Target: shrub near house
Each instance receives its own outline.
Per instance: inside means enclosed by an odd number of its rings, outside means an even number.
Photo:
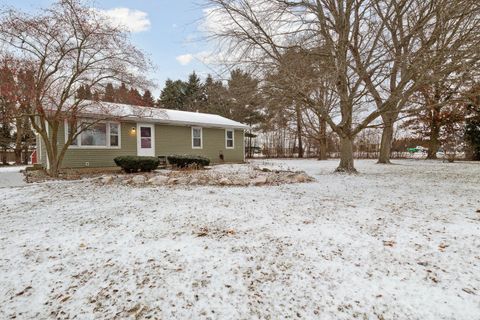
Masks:
[[[132,173],[140,171],[145,172],[149,172],[154,170],[159,166],[160,161],[157,157],[152,157],[128,156],[115,157],[114,161],[117,165],[121,167],[124,171],[128,173]]]
[[[205,157],[194,155],[171,155],[167,157],[168,162],[173,165],[180,168],[184,168],[193,166],[200,167],[204,167],[209,165],[211,160]]]

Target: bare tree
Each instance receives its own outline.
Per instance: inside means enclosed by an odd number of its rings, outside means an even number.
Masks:
[[[280,62],[283,54],[287,49],[302,47],[306,49],[323,48],[320,59],[329,67],[325,72],[335,85],[334,91],[338,101],[339,117],[334,118],[326,109],[318,108],[325,120],[340,137],[341,145],[341,158],[337,171],[348,172],[356,172],[353,159],[353,141],[355,136],[382,113],[384,109],[371,111],[365,116],[357,112],[357,123],[354,123],[354,111],[365,113],[363,106],[366,102],[365,89],[355,67],[350,46],[354,42],[352,29],[365,19],[357,14],[359,10],[367,10],[362,3],[351,1],[283,1],[279,0],[269,1],[231,0],[209,0],[214,5],[209,15],[221,16],[230,20],[230,27],[217,28],[214,32],[215,38],[222,40],[221,44],[226,44],[233,55],[246,62],[260,62],[257,66],[265,66],[269,62],[274,64]],[[315,106],[317,102],[308,94],[302,98],[306,105]]]
[[[266,93],[270,96],[269,99],[274,101],[276,112],[285,112],[290,114],[296,128],[296,134],[298,141],[299,157],[303,156],[303,137],[317,141],[319,146],[318,158],[323,161],[327,156],[327,125],[326,121],[322,115],[322,109],[330,114],[334,102],[334,98],[332,94],[332,88],[334,85],[325,74],[328,69],[324,64],[322,59],[319,59],[321,49],[314,48],[310,50],[294,49],[287,50],[283,55],[275,69],[268,74],[265,78],[264,85]],[[314,105],[305,103],[305,97],[310,97],[310,101],[315,101]]]
[[[29,110],[32,101],[33,77],[32,72],[26,64],[21,61],[17,61],[11,57],[2,55],[0,58],[0,98],[2,106],[1,110],[7,113],[1,113],[8,116],[11,125],[10,144],[14,151],[16,165],[22,163],[22,152],[24,155],[23,163],[28,163],[29,150],[34,141],[35,137],[31,126],[29,116],[25,113]]]
[[[214,39],[218,40],[222,48],[227,48],[229,57],[234,57],[239,62],[264,67],[279,63],[284,52],[289,49],[301,47],[307,49],[318,47],[323,48],[319,59],[326,61],[327,73],[335,85],[333,89],[338,101],[339,117],[333,116],[325,109],[320,108],[322,115],[335,133],[340,136],[340,164],[336,171],[355,172],[353,160],[353,141],[355,136],[381,116],[384,122],[384,154],[389,154],[393,131],[393,125],[406,102],[417,86],[432,79],[425,71],[445,69],[454,66],[453,60],[444,65],[439,57],[449,56],[445,51],[438,57],[431,55],[432,48],[443,40],[448,40],[450,46],[448,52],[472,46],[472,41],[464,47],[462,37],[470,32],[479,21],[474,19],[478,6],[474,0],[449,1],[445,0],[395,0],[391,1],[373,0],[342,0],[338,1],[322,0],[275,0],[271,1],[231,0],[209,0],[212,6],[209,12],[210,21],[229,19],[230,24],[218,25],[212,31]],[[303,98],[307,105],[316,105],[309,95]],[[454,40],[450,39],[451,34],[455,34]],[[462,60],[456,57],[455,62]]]
[[[42,137],[49,163],[49,174],[56,177],[68,147],[87,126],[77,126],[77,120],[90,105],[87,101],[75,97],[78,88],[82,85],[88,86],[94,90],[110,82],[123,82],[140,86],[145,85],[146,81],[140,75],[145,73],[149,65],[142,52],[132,45],[125,30],[114,26],[104,17],[85,5],[79,0],[60,0],[53,5],[37,14],[30,14],[9,9],[1,13],[0,22],[0,41],[11,54],[28,62],[33,72],[32,104],[27,113],[35,130]],[[64,121],[67,121],[72,129],[68,134],[64,145],[58,145],[59,129]]]
[[[352,50],[359,73],[373,98],[378,110],[387,106],[389,110],[381,115],[384,125],[378,163],[389,163],[394,124],[405,107],[411,95],[420,88],[433,84],[446,78],[461,77],[464,72],[476,64],[479,57],[478,51],[480,26],[478,17],[480,8],[476,1],[463,0],[449,1],[394,0],[385,2],[379,1],[372,1],[376,19],[380,21],[382,28],[373,28],[370,33],[375,34],[374,43],[378,43],[378,48],[372,58],[363,60],[357,50]]]

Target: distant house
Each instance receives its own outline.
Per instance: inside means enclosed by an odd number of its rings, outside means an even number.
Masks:
[[[245,161],[244,132],[248,126],[238,122],[213,114],[190,112],[101,102],[92,104],[84,109],[78,117],[82,123],[95,123],[78,135],[77,139],[69,147],[62,164],[62,168],[99,167],[110,167],[115,166],[113,159],[118,156],[131,155],[161,157],[173,154],[182,154],[201,155],[210,159],[213,163],[230,162],[241,162]],[[44,167],[48,168],[47,155],[41,138],[37,137],[39,161]],[[58,139],[59,148],[64,146],[69,128],[66,120],[59,130]]]

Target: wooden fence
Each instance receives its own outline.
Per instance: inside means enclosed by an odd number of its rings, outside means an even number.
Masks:
[[[15,155],[13,151],[14,150],[9,150],[5,151],[0,151],[0,164],[7,162],[8,163],[14,163],[15,161]],[[22,163],[24,164],[28,164],[31,162],[30,157],[32,153],[32,151],[26,153],[22,150],[21,159]]]

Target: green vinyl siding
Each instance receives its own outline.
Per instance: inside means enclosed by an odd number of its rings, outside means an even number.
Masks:
[[[47,161],[47,157],[46,150],[41,137],[38,133],[36,136],[36,146],[38,146],[37,149],[37,154],[38,160],[37,158],[38,163],[42,165],[44,167],[46,167]]]
[[[88,162],[88,167],[112,167],[116,166],[113,160],[116,156],[132,155],[136,155],[137,151],[136,136],[130,133],[132,127],[136,127],[136,123],[132,122],[123,122],[120,124],[121,148],[87,148],[89,147],[79,148],[71,147],[67,150],[61,167],[68,168],[87,167],[86,163]],[[59,148],[64,145],[65,137],[64,128],[63,124],[59,130]]]
[[[156,149],[155,151],[157,156],[166,156],[172,154],[184,154],[201,155],[207,157],[214,163],[221,163],[220,153],[224,154],[224,162],[244,162],[244,151],[243,130],[234,130],[234,149],[226,149],[226,136],[225,129],[221,128],[202,128],[202,149],[196,149],[192,148],[192,131],[191,127],[185,126],[155,125],[155,143]]]
[[[184,154],[201,155],[209,158],[214,163],[218,163],[222,162],[219,156],[221,152],[224,156],[224,162],[244,162],[244,143],[243,130],[234,130],[234,149],[226,149],[226,136],[225,129],[221,128],[202,128],[202,139],[203,149],[192,149],[192,135],[190,126],[179,126],[155,124],[155,156],[167,156],[171,154]],[[138,125],[134,122],[123,122],[120,124],[121,148],[80,148],[70,147],[66,153],[62,165],[63,168],[76,168],[87,167],[111,167],[115,166],[113,159],[118,156],[127,155],[137,155],[137,138],[135,134],[131,135],[131,128]],[[58,140],[59,150],[63,146],[65,139],[64,125],[61,125],[58,133]],[[47,163],[45,148],[42,140],[41,142],[41,161],[45,168]]]

